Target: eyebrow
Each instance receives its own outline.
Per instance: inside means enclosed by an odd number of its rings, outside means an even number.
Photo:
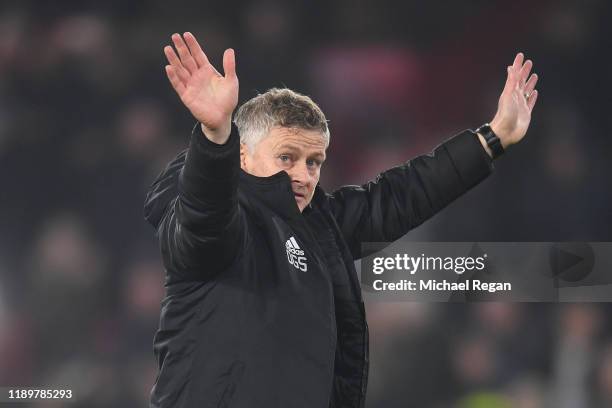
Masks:
[[[320,159],[320,160],[324,160],[326,159],[326,155],[325,154],[317,153],[319,152],[315,153],[311,155],[310,156],[310,157],[314,157]]]
[[[295,147],[287,144],[282,144],[275,147],[275,150],[290,150],[295,152],[297,151],[301,151],[301,149]]]
[[[277,151],[282,150],[289,150],[293,152],[302,152],[302,149],[286,144],[281,144],[275,148]],[[310,157],[314,157],[319,158],[323,160],[325,160],[326,156],[325,153],[317,152],[314,153],[307,156]]]

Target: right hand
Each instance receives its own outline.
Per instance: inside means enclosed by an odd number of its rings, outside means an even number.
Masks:
[[[233,48],[225,50],[223,57],[223,67],[225,76],[221,75],[209,62],[193,34],[186,32],[182,38],[179,34],[172,34],[172,40],[178,52],[178,57],[171,45],[164,47],[164,52],[170,64],[165,67],[168,78],[171,84],[183,103],[201,124],[204,133],[208,139],[215,143],[222,144],[226,142],[230,135],[232,113],[237,105],[239,84],[235,69],[235,57]]]

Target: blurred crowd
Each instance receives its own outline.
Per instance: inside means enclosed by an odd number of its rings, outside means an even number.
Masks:
[[[612,241],[612,192],[610,188],[611,58],[609,51],[611,3],[603,0],[427,2],[390,0],[185,2],[63,1],[6,0],[0,4],[0,362],[0,386],[62,387],[74,389],[75,401],[33,404],[42,407],[145,407],[157,371],[151,347],[163,294],[163,272],[154,232],[143,220],[142,206],[146,190],[164,164],[185,147],[194,122],[166,81],[162,49],[174,32],[193,31],[217,68],[224,48],[236,48],[241,102],[274,86],[285,86],[314,97],[329,118],[332,140],[320,183],[329,191],[343,184],[361,184],[385,169],[427,151],[454,134],[492,119],[507,70],[518,50],[533,58],[540,96],[527,138],[497,162],[494,176],[403,239],[423,241]],[[525,407],[612,407],[612,327],[609,304],[529,304],[507,303],[443,304],[374,302],[367,306],[372,342],[368,407]]]

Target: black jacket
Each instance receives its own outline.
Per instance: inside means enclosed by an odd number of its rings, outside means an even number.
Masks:
[[[376,180],[361,186],[345,186],[328,195],[318,186],[311,204],[301,214],[292,192],[288,175],[283,171],[265,179],[242,172],[239,163],[239,139],[235,127],[226,145],[217,145],[209,141],[196,125],[188,149],[173,161],[152,186],[145,204],[145,217],[157,228],[164,265],[167,272],[159,328],[153,343],[160,370],[151,395],[151,407],[193,408],[216,407],[251,408],[360,408],[364,406],[368,371],[368,333],[363,303],[354,263],[360,256],[360,243],[367,241],[393,241],[424,221],[482,180],[492,171],[491,161],[473,132],[465,131],[437,147],[433,152],[382,173]]]

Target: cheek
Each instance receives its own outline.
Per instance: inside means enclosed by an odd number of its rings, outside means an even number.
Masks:
[[[278,167],[274,159],[270,158],[265,158],[257,157],[253,159],[252,164],[253,174],[260,177],[268,177],[273,175],[279,172],[282,168]]]
[[[270,176],[279,172],[280,171],[285,169],[276,158],[273,158],[269,157],[262,161],[263,165],[264,165],[269,176]]]
[[[314,190],[320,179],[320,171],[317,171],[313,176],[311,180],[312,182],[311,186],[310,186],[312,194],[313,192],[314,194]]]

